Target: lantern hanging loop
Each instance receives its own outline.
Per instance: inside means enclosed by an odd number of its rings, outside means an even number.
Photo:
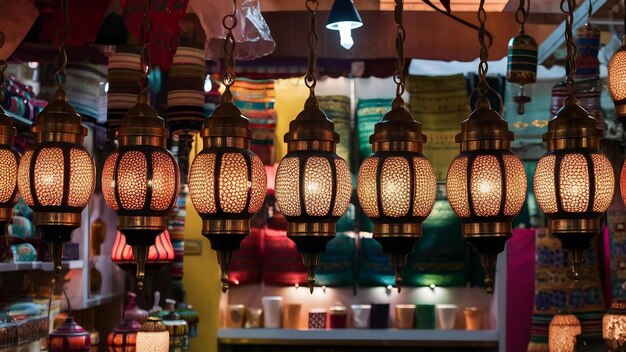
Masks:
[[[58,29],[57,30],[57,34],[59,41],[59,50],[57,55],[54,60],[54,64],[57,71],[55,74],[55,81],[58,88],[57,94],[65,94],[64,90],[64,86],[67,77],[66,74],[67,56],[65,46],[65,41],[69,38],[70,30],[69,20],[68,19],[67,0],[61,0],[61,17]]]
[[[143,0],[142,4],[143,6],[143,14],[140,26],[140,39],[142,43],[142,47],[140,55],[140,61],[141,75],[138,81],[138,85],[140,92],[137,98],[138,103],[148,101],[149,87],[149,77],[151,70],[151,63],[148,50],[148,46],[151,40],[152,21],[149,13],[151,6],[151,0]]]
[[[226,102],[230,103],[234,102],[230,88],[236,82],[234,52],[235,54],[236,42],[233,33],[233,29],[236,28],[238,23],[236,18],[237,8],[236,0],[233,0],[234,9],[232,14],[226,14],[222,20],[222,25],[227,32],[224,44],[225,62],[225,71],[223,75],[223,82],[226,87],[225,91],[222,95],[220,100],[221,104]]]
[[[515,18],[517,23],[520,24],[520,32],[521,34],[525,33],[525,24],[527,20],[529,12],[530,12],[530,0],[520,0],[519,3],[518,9],[516,11]]]
[[[5,95],[4,90],[6,85],[5,82],[5,78],[4,74],[8,66],[7,61],[3,59],[0,59],[0,102],[4,101],[5,97]],[[4,45],[5,41],[5,37],[4,32],[0,30],[0,50]]]
[[[406,89],[406,76],[405,72],[406,64],[404,54],[404,44],[406,37],[406,31],[403,22],[403,0],[395,0],[394,16],[397,30],[396,33],[396,64],[395,62],[396,69],[393,75],[393,79],[396,86],[396,97],[393,101],[392,108],[397,107],[404,107],[405,103],[402,97]]]
[[[305,86],[310,89],[310,94],[309,98],[313,98],[316,104],[317,102],[314,91],[317,81],[315,76],[316,68],[316,48],[318,40],[318,34],[316,30],[316,13],[320,3],[316,0],[307,0],[305,5],[310,14],[310,26],[308,39],[309,51],[307,72],[305,76]]]
[[[480,97],[485,97],[488,91],[489,86],[486,80],[486,76],[488,72],[489,67],[488,63],[489,55],[488,48],[485,42],[485,25],[487,14],[484,8],[485,0],[481,0],[478,8],[477,16],[479,23],[478,38],[480,46],[480,51],[479,58],[480,60],[478,68],[479,81],[478,85]]]
[[[573,31],[574,11],[576,7],[576,3],[575,0],[561,0],[560,7],[561,11],[567,14],[565,22],[565,35],[567,54],[567,67],[566,65],[567,73],[566,84],[568,92],[568,97],[564,100],[564,105],[573,104],[579,105],[579,101],[575,96],[575,88],[574,75],[576,71],[576,64],[577,46],[573,38]],[[567,9],[564,7],[567,2]]]

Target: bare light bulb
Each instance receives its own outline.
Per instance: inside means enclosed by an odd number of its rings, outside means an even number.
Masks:
[[[354,43],[351,33],[353,26],[351,22],[339,22],[338,25],[340,37],[340,45],[347,50],[351,49]]]

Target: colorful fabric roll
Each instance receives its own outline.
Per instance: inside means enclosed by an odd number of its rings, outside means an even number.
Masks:
[[[592,117],[596,118],[596,126],[602,130],[605,131],[604,113],[600,105],[600,88],[599,86],[600,80],[596,78],[590,78],[586,79],[577,80],[575,87],[575,96],[580,99],[580,104]],[[550,108],[550,112],[554,117],[564,104],[565,100],[569,95],[566,83],[565,81],[561,81],[554,86],[552,90],[552,95]]]
[[[251,141],[250,148],[257,156],[259,156],[265,165],[273,165],[275,161],[276,120],[274,80],[254,80],[243,78],[238,78],[237,82],[231,87],[235,105],[239,107],[243,115],[247,117],[250,121],[250,127],[254,132],[254,139]]]
[[[321,256],[320,263],[316,270],[316,284],[328,286],[352,286],[354,283],[354,276],[355,254],[356,249],[355,234],[352,232],[346,232],[344,233],[338,233],[334,239],[328,243],[326,250]]]
[[[138,49],[129,47],[119,47],[109,56],[108,75],[108,81],[109,87],[107,101],[107,122],[109,138],[111,141],[114,137],[114,132],[121,124],[121,120],[127,111],[135,105],[139,91],[137,80],[141,77],[140,64],[140,58]]]
[[[358,260],[359,264],[358,269],[358,280],[359,286],[366,287],[384,287],[390,285],[395,285],[395,272],[390,263],[388,256],[383,252],[382,247],[376,240],[370,237],[365,237],[361,234]]]
[[[356,132],[358,144],[358,160],[360,165],[364,159],[372,153],[371,145],[368,140],[374,131],[374,125],[381,120],[384,114],[391,109],[391,100],[387,99],[363,99],[358,101],[356,113]]]
[[[467,98],[467,84],[464,76],[459,74],[448,76],[409,76],[407,80],[407,88],[410,94],[410,110],[414,118],[422,124],[422,131],[427,137],[427,142],[424,146],[424,154],[432,163],[436,173],[438,181],[445,181],[449,164],[458,153],[458,145],[454,139],[459,130],[460,123],[468,117]]]
[[[581,78],[599,78],[599,68],[600,64],[598,58],[598,54],[600,47],[600,30],[594,25],[588,22],[583,26],[577,29],[576,34],[577,54],[575,59],[576,61],[576,70],[575,75],[576,79]]]
[[[204,85],[206,77],[206,73],[204,59],[204,53],[202,49],[180,46],[176,52],[173,59],[173,64],[168,77],[168,87],[166,121],[170,132],[174,134],[180,131],[200,131],[205,120],[205,116],[204,112],[205,106]]]
[[[336,95],[332,95],[328,96],[317,96],[321,110],[325,112],[329,119],[334,122],[335,131],[340,135],[340,141],[336,147],[336,151],[339,156],[346,160],[349,170],[352,170],[351,164],[352,156],[351,150],[352,140],[352,133],[350,113],[350,99],[348,96]]]
[[[64,86],[69,102],[84,119],[90,119],[100,123],[106,122],[107,106],[106,94],[104,91],[104,83],[106,80],[106,66],[102,65],[82,64],[68,66],[67,73],[70,78]]]

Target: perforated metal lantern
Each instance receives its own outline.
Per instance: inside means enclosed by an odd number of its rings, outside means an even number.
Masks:
[[[448,170],[446,188],[449,202],[456,215],[460,218],[462,225],[462,235],[480,256],[482,265],[485,269],[485,282],[489,295],[493,292],[497,254],[503,250],[506,242],[512,235],[512,221],[520,211],[525,200],[527,188],[527,181],[523,165],[519,157],[510,151],[510,143],[514,138],[514,134],[509,131],[507,122],[500,117],[499,113],[492,109],[486,97],[480,97],[476,104],[476,108],[461,125],[461,133],[456,136],[456,140],[460,145],[460,153],[452,162]]]
[[[138,286],[142,288],[142,281],[145,275],[145,265],[149,247],[155,244],[156,237],[166,229],[167,216],[174,206],[179,187],[179,173],[178,166],[172,154],[165,148],[168,132],[164,126],[164,121],[147,102],[147,97],[142,95],[135,106],[122,118],[122,125],[117,131],[120,147],[108,156],[102,172],[102,190],[106,202],[118,215],[117,220],[118,230],[124,234],[126,241],[132,248],[134,257],[137,263]]]
[[[335,223],[347,210],[352,190],[350,173],[344,160],[336,154],[336,145],[339,141],[339,136],[334,130],[334,125],[321,110],[314,96],[310,96],[305,104],[304,110],[290,124],[289,132],[283,137],[288,146],[288,152],[278,166],[275,185],[276,200],[281,211],[288,222],[287,236],[296,243],[296,247],[303,257],[303,261],[308,270],[308,283],[312,292],[315,281],[315,270],[319,263],[321,253],[325,252],[327,243],[335,237]]]
[[[543,136],[543,140],[547,142],[548,151],[538,162],[534,177],[534,191],[539,205],[548,219],[548,227],[551,234],[561,240],[562,247],[571,252],[572,271],[576,280],[579,276],[577,267],[583,260],[583,251],[590,246],[590,241],[600,230],[600,219],[612,202],[615,182],[613,171],[610,161],[599,149],[603,131],[596,127],[596,121],[578,103],[577,99],[566,99],[564,106],[560,109],[555,118],[549,121],[548,130]]]
[[[580,322],[576,316],[571,314],[557,314],[552,319],[549,325],[548,339],[549,345],[549,351],[562,352],[572,352],[576,351],[576,342],[577,338],[582,332]]]
[[[212,249],[217,251],[221,272],[222,291],[226,291],[228,287],[228,266],[232,260],[233,251],[239,249],[241,241],[250,233],[249,223],[252,216],[260,210],[265,198],[267,183],[267,176],[261,159],[249,150],[249,143],[252,137],[248,119],[241,115],[241,111],[234,105],[229,89],[216,109],[206,121],[202,133],[204,148],[195,158],[191,167],[189,181],[189,194],[195,208],[203,220],[202,234],[209,239]]]
[[[52,352],[89,352],[91,349],[91,340],[90,333],[75,322],[73,318],[70,315],[57,329],[48,336],[47,341],[47,351]]]
[[[603,317],[602,324],[602,335],[607,347],[609,351],[626,351],[626,302],[622,300],[617,300],[611,304],[611,307]]]
[[[626,118],[626,35],[622,37],[622,45],[612,56],[608,64],[608,89],[611,97],[615,105],[616,118],[623,122]]]
[[[84,138],[87,134],[87,129],[81,125],[82,118],[67,101],[64,91],[59,89],[51,103],[41,112],[32,128],[34,143],[23,155],[18,168],[18,185],[20,193],[24,200],[34,211],[34,222],[42,231],[42,238],[50,244],[56,272],[60,270],[64,243],[70,241],[72,231],[81,226],[81,214],[93,195],[95,183],[95,166],[92,158],[83,145]]]
[[[18,168],[20,157],[19,153],[13,148],[13,142],[16,130],[13,126],[11,118],[5,113],[3,108],[0,106],[0,229],[4,229],[7,223],[13,218],[12,211],[18,199],[18,187],[17,182]],[[0,238],[6,234],[2,231],[0,231]]]
[[[137,333],[136,348],[136,352],[168,352],[170,339],[168,330],[160,318],[151,316],[146,322],[142,324],[140,331]]]
[[[175,253],[168,230],[163,231],[155,240],[155,244],[149,247],[148,254],[145,266],[147,272],[155,272],[161,269],[166,265],[171,263],[174,259]],[[136,261],[133,255],[132,247],[127,244],[125,236],[119,231],[117,231],[113,246],[111,252],[111,260],[121,268],[125,270],[135,270]]]
[[[396,273],[396,285],[400,291],[403,280],[402,273],[408,256],[413,250],[415,244],[422,236],[422,223],[433,209],[436,193],[436,176],[433,168],[429,161],[422,153],[422,148],[427,139],[421,132],[421,126],[406,109],[401,99],[397,98],[392,109],[383,116],[382,120],[375,125],[375,132],[370,138],[373,153],[365,159],[361,165],[358,176],[357,191],[361,207],[374,224],[373,238],[381,244],[384,252],[388,254]]]

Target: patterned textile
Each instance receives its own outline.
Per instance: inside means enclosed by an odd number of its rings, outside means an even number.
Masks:
[[[605,129],[605,117],[600,104],[600,80],[596,78],[589,78],[587,79],[582,79],[577,81],[575,87],[575,94],[577,98],[579,98],[581,106],[593,117],[596,119],[596,126],[604,131]],[[550,108],[550,112],[554,117],[563,105],[565,99],[568,95],[567,88],[564,80],[554,85],[552,92],[552,98]]]
[[[547,351],[548,333],[548,326],[552,316],[563,310],[576,315],[582,324],[582,333],[579,339],[592,341],[601,337],[601,322],[605,307],[602,284],[600,280],[600,264],[598,259],[596,242],[594,241],[592,247],[585,252],[585,262],[580,267],[581,278],[576,284],[570,277],[571,267],[568,261],[568,254],[561,248],[560,241],[549,236],[546,229],[537,229],[536,236],[535,293],[531,337],[527,351]]]
[[[200,131],[204,122],[205,118],[204,112],[205,98],[204,86],[206,75],[203,51],[201,49],[180,46],[176,52],[173,59],[173,64],[168,76],[167,103],[166,122],[171,133],[175,133],[179,131]]]
[[[263,270],[263,245],[265,229],[252,227],[249,236],[242,241],[239,249],[233,253],[233,259],[228,269],[229,273],[229,281],[235,285],[257,283],[261,282]]]
[[[239,78],[231,88],[235,103],[241,110],[243,115],[247,117],[250,121],[250,127],[254,132],[254,138],[251,142],[250,149],[261,158],[265,165],[270,165],[274,164],[275,158],[275,150],[274,145],[275,141],[276,121],[274,80],[262,80],[258,81],[243,78]]]
[[[70,103],[83,118],[95,120],[99,123],[103,123],[106,121],[107,105],[106,94],[103,89],[106,78],[106,67],[102,65],[82,64],[68,66],[67,71],[69,78],[65,85],[65,89]]]
[[[266,285],[284,285],[291,286],[295,284],[306,284],[307,280],[307,270],[302,261],[301,255],[297,250],[295,243],[286,236],[287,222],[281,214],[274,213],[273,217],[269,219],[265,228],[264,247],[263,254],[264,258],[263,269],[263,280]]]
[[[152,65],[160,67],[162,71],[167,71],[171,66],[179,43],[180,31],[180,22],[187,10],[188,0],[153,0],[151,3],[150,16],[153,24],[151,32],[151,39],[148,46],[149,54]],[[140,41],[141,22],[143,15],[143,0],[120,0],[123,11],[122,16],[127,29]]]
[[[424,147],[424,153],[432,163],[439,181],[445,181],[449,164],[458,153],[458,146],[453,139],[458,132],[460,124],[468,116],[467,99],[467,85],[464,76],[459,74],[448,76],[409,76],[407,82],[407,88],[410,94],[410,110],[414,118],[422,124],[422,130],[428,139]]]
[[[109,56],[108,75],[108,79],[109,87],[107,101],[107,121],[109,140],[114,139],[114,130],[121,125],[121,119],[130,108],[135,105],[139,89],[137,82],[138,78],[141,76],[139,60],[139,55],[137,48],[123,47],[118,47],[115,52]]]
[[[349,170],[352,170],[351,164],[352,158],[351,148],[352,144],[352,134],[350,114],[350,98],[346,96],[336,95],[330,96],[317,96],[321,110],[325,112],[329,119],[333,121],[335,130],[340,136],[340,141],[337,145],[336,151],[339,156],[346,160]]]
[[[110,4],[111,0],[92,0],[88,1],[80,0],[69,0],[67,9],[70,29],[69,37],[66,42],[67,46],[82,46],[88,43],[94,42],[98,31]],[[41,8],[42,26],[40,33],[40,38],[51,41],[56,48],[59,44],[58,35],[57,36],[61,14],[60,1],[55,1],[55,6],[51,7]]]
[[[358,257],[358,280],[359,286],[366,287],[378,287],[382,286],[395,285],[395,272],[390,263],[388,256],[383,252],[382,247],[376,240],[370,237],[364,237],[362,232],[360,240],[360,245]]]
[[[352,286],[354,283],[354,276],[355,254],[356,248],[355,235],[352,231],[345,233],[338,233],[336,237],[328,243],[326,251],[322,254],[320,263],[316,270],[316,284],[328,286]]]

